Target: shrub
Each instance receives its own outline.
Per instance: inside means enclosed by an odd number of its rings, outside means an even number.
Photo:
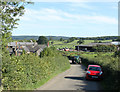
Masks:
[[[28,90],[35,89],[37,87],[41,85],[42,80],[49,78],[51,76],[67,69],[71,67],[70,66],[69,62],[67,58],[62,56],[63,55],[53,55],[59,52],[55,52],[55,49],[53,47],[52,50],[46,47],[45,53],[49,53],[42,56],[44,57],[41,58],[32,54],[24,54],[20,56],[14,56],[4,55],[3,58],[2,75],[3,77],[2,82],[4,90],[23,90],[27,89]],[[50,52],[53,50],[54,52]],[[38,86],[36,86],[37,84]]]
[[[120,49],[118,52],[117,50],[114,54],[115,58],[116,57],[118,56],[119,58],[120,54]]]
[[[96,46],[92,49],[95,49],[96,52],[113,52],[117,49],[115,45],[100,45]]]
[[[40,53],[40,57],[50,56],[53,57],[57,55],[61,55],[56,49],[55,47],[49,47],[51,48],[46,48]]]

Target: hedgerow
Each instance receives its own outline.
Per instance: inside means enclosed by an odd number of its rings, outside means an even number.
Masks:
[[[87,66],[90,64],[96,64],[101,66],[103,70],[103,76],[104,78],[102,82],[101,80],[101,83],[104,89],[107,90],[119,90],[120,92],[120,81],[119,76],[120,72],[119,63],[119,57],[114,57],[114,53],[105,53],[101,52],[100,54],[100,52],[94,53],[88,53],[88,51],[86,55],[86,53],[82,54],[81,53],[82,59],[82,63]]]
[[[44,57],[49,56],[53,57],[56,56],[61,56],[62,54],[58,52],[60,51],[57,51],[55,47],[49,47],[51,48],[46,48],[40,53],[40,57]]]
[[[42,80],[46,79],[55,74],[61,72],[59,71],[64,71],[69,68],[70,68],[70,65],[68,59],[59,54],[57,55],[49,56],[51,55],[45,56],[40,58],[39,56],[35,56],[35,54],[24,54],[20,56],[14,56],[4,55],[3,58],[2,74],[3,78],[2,81],[2,85],[5,91],[6,90],[21,90],[30,89],[28,90],[35,89],[36,87],[36,85],[38,85],[37,87],[41,85]],[[53,53],[57,53],[55,51],[55,49]],[[50,50],[52,49],[50,48],[49,48]]]
[[[92,48],[97,52],[113,52],[117,50],[117,47],[114,45],[99,45]]]

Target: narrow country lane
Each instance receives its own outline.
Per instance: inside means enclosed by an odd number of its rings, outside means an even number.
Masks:
[[[85,69],[86,68],[82,65],[71,64],[71,68],[68,70],[58,75],[52,79],[50,80],[45,84],[36,90],[100,90],[99,83],[99,81],[89,81],[85,80],[85,72],[86,74]]]

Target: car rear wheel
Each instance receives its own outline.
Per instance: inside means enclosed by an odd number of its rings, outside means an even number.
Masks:
[[[72,60],[72,64],[74,64],[74,60]]]
[[[86,76],[85,79],[86,80],[88,80]]]

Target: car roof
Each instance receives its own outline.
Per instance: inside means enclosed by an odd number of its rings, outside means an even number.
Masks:
[[[89,68],[91,66],[96,67],[101,67],[98,65],[88,65]]]

